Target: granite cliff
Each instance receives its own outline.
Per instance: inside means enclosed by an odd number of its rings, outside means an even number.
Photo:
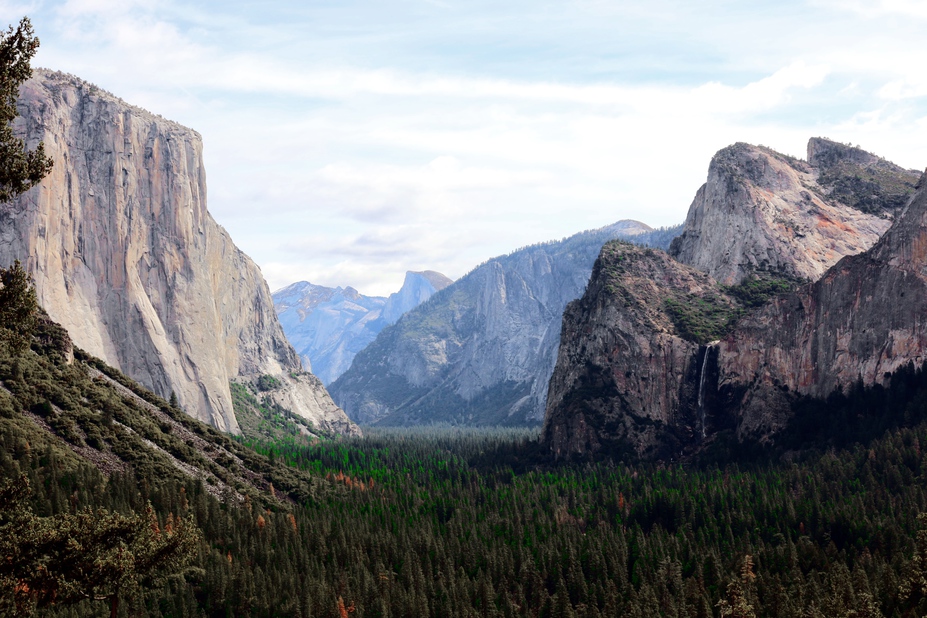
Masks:
[[[174,392],[181,406],[190,414],[225,431],[238,432],[228,382],[273,374],[283,385],[271,396],[327,432],[357,431],[313,375],[302,373],[298,357],[287,341],[275,315],[269,290],[257,266],[241,251],[207,211],[201,137],[196,132],[135,107],[72,76],[40,70],[21,89],[16,127],[30,145],[42,140],[55,168],[41,184],[11,203],[0,207],[0,264],[19,259],[34,277],[40,303],[72,336],[77,346],[113,365],[165,398]]]
[[[700,189],[687,218],[685,235],[674,240],[670,252],[689,264],[678,263],[662,253],[613,244],[604,247],[585,295],[566,309],[560,353],[550,385],[543,437],[556,455],[585,454],[599,450],[634,453],[635,457],[674,458],[697,450],[721,431],[731,430],[740,440],[772,441],[790,422],[800,397],[824,398],[853,384],[884,384],[893,371],[912,362],[920,365],[927,341],[917,316],[927,310],[924,277],[926,251],[919,250],[927,202],[923,187],[907,208],[897,206],[916,189],[909,172],[855,148],[817,139],[809,142],[809,163],[789,160],[766,149],[739,144],[720,152],[713,160],[707,185]],[[880,225],[891,226],[879,239],[872,239]],[[866,178],[863,190],[845,179]],[[796,193],[795,177],[799,180],[809,197]]]
[[[405,315],[398,323],[383,330],[376,339],[356,356],[351,368],[329,387],[333,396],[355,422],[403,425],[441,423],[476,425],[527,425],[539,423],[543,418],[548,382],[556,359],[562,312],[568,301],[577,298],[585,287],[595,258],[605,241],[628,236],[642,242],[655,239],[668,243],[674,231],[654,230],[638,222],[623,221],[604,228],[579,234],[562,241],[540,244],[489,260]]]
[[[561,340],[556,367],[550,380],[543,436],[555,455],[584,454],[604,449],[611,451],[631,450],[637,457],[665,457],[700,439],[704,425],[698,391],[700,374],[707,348],[699,344],[721,333],[735,316],[740,305],[707,274],[677,262],[663,252],[614,240],[603,247],[583,298],[570,303],[564,312]],[[690,314],[681,314],[680,307],[692,307]]]
[[[429,271],[417,272],[409,271],[399,292],[391,294],[388,298],[362,295],[352,287],[332,288],[304,282],[297,282],[273,293],[273,302],[285,334],[297,350],[305,367],[309,369],[327,385],[344,373],[350,366],[356,354],[370,343],[385,326],[395,323],[402,315],[431,297],[434,293],[450,284],[451,280],[440,273]]]
[[[808,161],[800,161],[763,147],[739,143],[719,151],[711,161],[707,181],[698,191],[689,209],[682,234],[673,241],[669,253],[679,261],[703,270],[723,284],[736,284],[757,273],[765,273],[797,279],[816,280],[842,257],[867,250],[887,230],[895,213],[910,197],[919,174],[902,168],[859,149],[815,137],[808,143]]]
[[[893,372],[910,363],[920,366],[927,356],[927,290],[927,183],[922,179],[918,193],[884,236],[868,252],[843,259],[817,281],[776,300],[745,317],[734,331],[719,342],[717,358],[718,409],[736,415],[738,437],[769,440],[789,422],[793,398],[803,395],[822,398],[858,383],[866,386],[887,384]]]

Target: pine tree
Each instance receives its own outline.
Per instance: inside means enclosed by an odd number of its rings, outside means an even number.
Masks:
[[[746,555],[741,569],[740,577],[729,584],[727,590],[727,599],[722,599],[718,604],[721,617],[742,618],[756,618],[754,608],[750,601],[754,594],[754,583],[756,576],[753,571],[753,563],[752,556]]]
[[[32,279],[17,260],[8,268],[0,268],[0,318],[0,341],[4,342],[12,354],[19,355],[28,349],[38,321],[39,309],[35,290],[32,284]]]
[[[15,136],[11,124],[17,115],[16,103],[20,87],[32,74],[30,63],[39,46],[39,39],[35,37],[30,20],[24,16],[15,30],[11,25],[6,32],[0,32],[0,203],[6,203],[35,185],[51,171],[52,163],[44,154],[44,145],[40,142],[32,152],[28,151],[23,140]]]

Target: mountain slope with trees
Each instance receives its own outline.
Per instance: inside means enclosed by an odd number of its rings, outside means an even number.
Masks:
[[[356,356],[351,368],[330,386],[332,397],[358,423],[403,426],[440,423],[480,426],[513,426],[538,425],[543,419],[548,383],[556,359],[562,314],[567,303],[581,295],[588,282],[592,266],[603,244],[614,238],[627,238],[641,244],[667,245],[680,227],[657,230],[635,221],[625,220],[600,229],[583,232],[562,240],[538,244],[487,261],[406,314],[398,323],[383,330],[376,339]]]

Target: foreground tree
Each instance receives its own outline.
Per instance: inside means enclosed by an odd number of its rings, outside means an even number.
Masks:
[[[7,345],[11,353],[20,354],[28,349],[38,320],[39,312],[36,294],[31,278],[18,261],[8,268],[0,268],[0,340]]]
[[[162,529],[149,504],[144,514],[125,516],[102,509],[85,509],[76,513],[42,517],[35,516],[26,503],[30,492],[25,476],[0,484],[0,579],[0,614],[27,616],[38,608],[67,605],[86,600],[108,602],[111,615],[116,617],[120,600],[137,592],[140,586],[155,586],[165,579],[180,572],[194,559],[201,533],[192,521],[169,516]]]
[[[16,103],[20,87],[32,74],[30,62],[39,47],[39,39],[35,37],[30,20],[25,16],[14,30],[11,25],[6,32],[0,33],[0,203],[6,203],[41,181],[52,169],[52,161],[44,154],[44,145],[40,142],[34,150],[28,152],[24,141],[15,136],[11,122],[17,117]]]
[[[727,598],[721,600],[718,604],[721,618],[756,618],[753,602],[756,594],[755,587],[756,576],[753,570],[753,560],[751,555],[746,555],[741,570],[739,579],[732,581],[727,588]]]

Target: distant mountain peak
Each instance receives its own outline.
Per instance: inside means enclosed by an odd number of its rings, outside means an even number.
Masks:
[[[437,271],[407,271],[402,289],[388,298],[364,295],[351,286],[333,288],[301,282],[284,287],[273,294],[274,304],[285,333],[298,352],[305,366],[311,366],[313,371],[325,384],[329,384],[348,369],[357,353],[370,343],[385,326],[396,321],[405,313],[451,283],[450,279]]]
[[[424,278],[434,287],[437,292],[453,283],[453,280],[438,271],[426,270],[424,271],[407,271],[406,276],[406,280],[411,275],[416,275]]]

